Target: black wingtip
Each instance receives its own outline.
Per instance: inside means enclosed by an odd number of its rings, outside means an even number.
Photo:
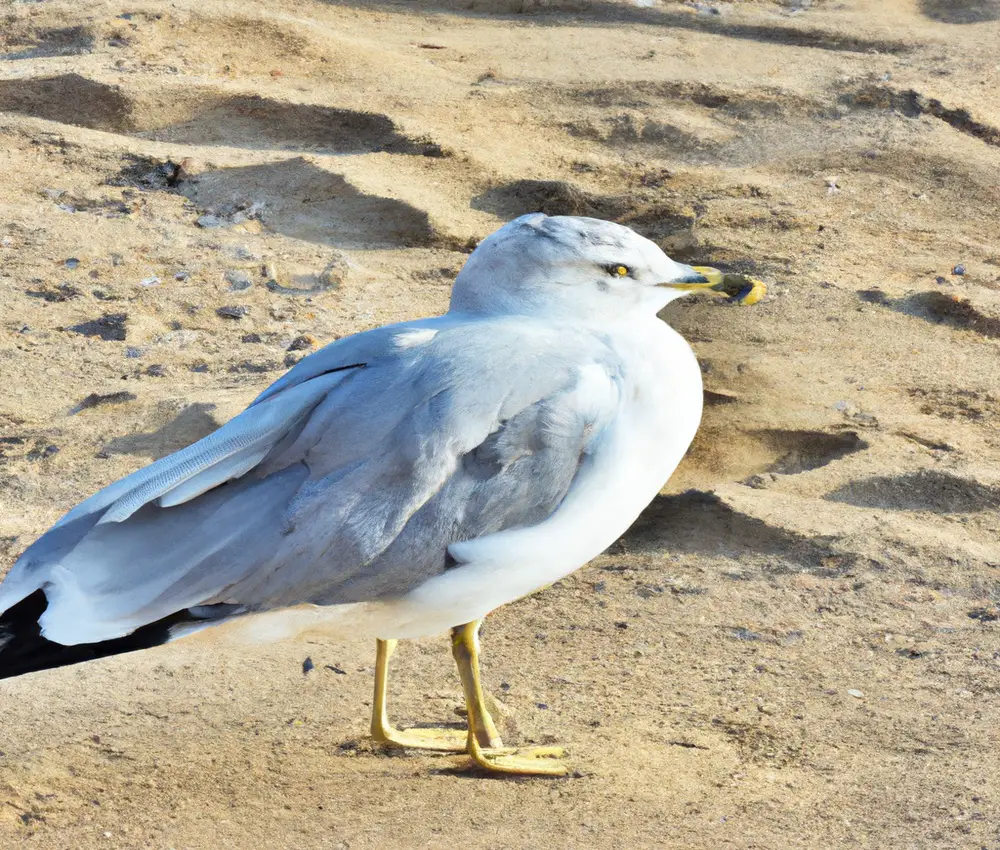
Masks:
[[[42,589],[36,591],[0,615],[0,679],[9,678],[37,671],[74,664],[99,658],[148,648],[164,643],[170,638],[170,627],[192,619],[186,610],[141,627],[127,636],[95,643],[67,646],[45,639],[38,621],[49,604]]]

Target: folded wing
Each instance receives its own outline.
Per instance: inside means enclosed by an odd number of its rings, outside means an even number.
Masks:
[[[449,567],[448,544],[542,521],[556,509],[616,408],[621,368],[611,351],[587,335],[501,320],[459,324],[445,320],[382,329],[341,341],[306,359],[244,411],[209,437],[109,486],[73,510],[23,554],[0,589],[0,611],[42,587],[50,605],[40,621],[47,639],[69,644],[112,639],[181,610],[255,611],[306,602],[332,604],[399,596]]]

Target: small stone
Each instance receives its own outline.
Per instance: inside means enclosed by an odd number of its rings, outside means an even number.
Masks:
[[[315,668],[315,665],[311,658],[312,657],[306,657],[302,664],[302,671],[303,675],[306,675]]]
[[[973,609],[967,612],[967,616],[971,619],[974,619],[984,623],[989,622],[994,622],[1000,620],[1000,607],[992,605],[990,606]]]
[[[229,253],[237,259],[246,261],[259,259],[258,255],[253,252],[250,248],[245,245],[238,245],[230,247]]]
[[[33,461],[41,459],[46,459],[51,457],[60,451],[59,447],[52,445],[43,446],[39,445],[27,453],[26,457],[29,461]]]
[[[160,364],[151,364],[145,371],[146,374],[151,377],[164,377],[167,375],[167,371],[166,367]]]
[[[144,287],[150,287],[157,286],[161,281],[159,277],[155,276],[151,276],[140,281],[140,285]]]
[[[137,359],[141,357],[143,353],[141,349],[134,347],[130,346],[126,347],[125,354],[126,357],[132,359]]]
[[[169,345],[181,349],[185,349],[200,343],[202,335],[198,330],[183,329],[179,327],[168,332],[158,339],[156,343]]]
[[[243,291],[248,289],[252,286],[252,282],[250,278],[245,272],[238,270],[229,270],[224,273],[224,280],[228,283],[230,291]]]
[[[196,223],[199,227],[206,228],[213,228],[222,226],[224,223],[223,219],[217,216],[209,214],[204,214],[197,219]]]
[[[248,360],[244,360],[229,367],[228,371],[233,374],[242,373],[262,373],[279,370],[280,368],[279,364],[272,360],[269,360],[258,363]]]
[[[222,318],[238,320],[249,314],[250,310],[248,306],[224,306],[216,309],[216,314]]]
[[[137,396],[131,392],[123,391],[104,394],[93,393],[84,398],[77,406],[77,410],[81,410],[107,404],[118,404],[136,400]]]
[[[180,270],[174,274],[174,279],[178,281],[186,281],[190,277],[190,273],[186,270]]]
[[[192,363],[189,368],[189,371],[196,373],[207,373],[209,370],[208,364],[203,361],[197,361],[199,362]]]
[[[848,689],[847,694],[855,698],[860,699],[864,698],[865,694],[861,691],[856,689]]]
[[[952,274],[958,276],[962,276],[968,273],[964,264],[957,264],[952,270]]]
[[[315,338],[308,334],[304,334],[295,338],[290,344],[286,350],[289,351],[298,351],[307,350],[313,348],[316,344]]]
[[[62,283],[54,290],[45,289],[37,290],[25,290],[25,294],[31,297],[40,298],[49,303],[56,302],[64,302],[79,297],[81,293],[79,289],[68,283]]]
[[[66,268],[72,270],[77,268],[80,264],[80,259],[73,257],[65,259],[64,264]]]
[[[69,327],[68,330],[88,336],[97,336],[106,341],[124,341],[126,337],[126,324],[128,316],[124,313],[117,314],[107,314],[89,322],[85,322]]]
[[[262,342],[262,339],[260,335],[256,333],[249,333],[241,336],[241,342],[251,344],[258,344]]]

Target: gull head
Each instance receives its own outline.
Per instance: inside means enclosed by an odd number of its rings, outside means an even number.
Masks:
[[[584,217],[552,216],[536,213],[516,218],[481,242],[458,275],[452,292],[451,312],[482,315],[517,314],[546,315],[554,318],[609,319],[656,313],[672,300],[696,289],[732,295],[723,285],[723,275],[712,269],[691,267],[671,260],[656,244],[620,224]]]

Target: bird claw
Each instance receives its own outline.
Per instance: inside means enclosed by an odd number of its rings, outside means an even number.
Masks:
[[[467,733],[463,730],[444,727],[434,727],[400,730],[389,725],[372,731],[373,739],[381,744],[393,747],[448,752],[465,752],[467,748]]]
[[[560,747],[512,748],[482,749],[477,744],[469,747],[469,753],[476,765],[491,773],[532,776],[565,776],[568,772],[567,767],[555,760],[565,757],[565,750]]]

